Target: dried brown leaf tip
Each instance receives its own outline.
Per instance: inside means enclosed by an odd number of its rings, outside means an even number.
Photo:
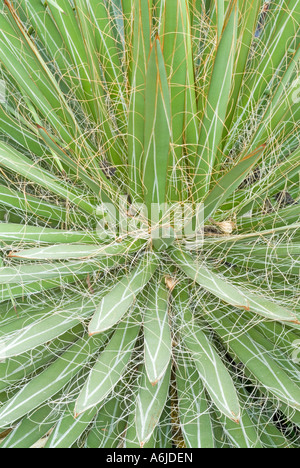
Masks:
[[[175,287],[177,282],[176,282],[175,278],[170,276],[166,276],[165,279],[165,283],[167,287],[171,292],[173,291]]]

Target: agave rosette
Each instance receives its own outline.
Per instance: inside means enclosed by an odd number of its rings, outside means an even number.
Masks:
[[[134,0],[6,0],[0,16],[1,83],[5,89],[0,107],[0,239],[2,255],[0,273],[0,431],[3,447],[30,447],[38,442],[47,448],[72,447],[241,447],[291,447],[299,445],[300,399],[298,350],[300,335],[299,281],[300,227],[299,192],[299,41],[300,3],[296,0],[276,0],[263,9],[262,1]],[[185,221],[174,213],[174,207],[189,208],[192,229],[187,233]]]

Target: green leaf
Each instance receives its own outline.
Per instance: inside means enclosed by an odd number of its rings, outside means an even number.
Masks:
[[[213,215],[213,214],[222,203],[237,189],[260,158],[265,147],[264,145],[240,161],[221,178],[216,185],[214,185],[212,189],[204,200],[204,219],[206,220]]]
[[[30,448],[47,434],[52,428],[54,424],[54,419],[51,415],[53,411],[52,407],[49,405],[44,405],[39,408],[21,420],[18,424],[6,438],[0,446],[2,448]]]
[[[140,261],[137,267],[121,280],[102,300],[89,325],[89,331],[91,335],[97,333],[107,330],[114,326],[117,322],[121,320],[130,307],[134,305],[137,295],[142,291],[149,281],[157,268],[157,257],[153,254],[150,255],[146,254]]]
[[[187,448],[214,448],[214,438],[211,418],[209,412],[209,403],[206,396],[205,391],[197,370],[193,362],[188,360],[181,352],[177,360],[178,369],[177,367],[176,378],[178,398],[180,425],[181,429]]]
[[[271,172],[254,184],[252,184],[251,191],[251,196],[245,200],[245,190],[242,190],[238,193],[236,193],[236,199],[238,202],[238,209],[239,213],[238,216],[240,217],[248,211],[253,209],[256,206],[264,202],[267,196],[269,197],[278,193],[286,188],[287,179],[294,175],[299,176],[300,169],[299,162],[300,149],[298,149],[291,154],[289,154],[287,158],[283,158],[275,162],[276,166]]]
[[[145,119],[145,101],[146,79],[148,58],[150,52],[151,30],[151,14],[152,0],[125,0],[123,8],[126,8],[126,18],[131,12],[127,10],[131,3],[134,5],[133,40],[133,49],[132,53],[133,57],[132,70],[132,76],[130,76],[131,88],[128,123],[128,159],[130,178],[130,188],[133,199],[139,202],[143,202],[143,190],[141,173],[142,169],[142,158],[144,153]],[[129,34],[129,25],[126,23],[127,34]]]
[[[225,365],[222,361],[215,348],[200,327],[194,320],[190,312],[184,304],[185,309],[182,320],[181,331],[181,338],[186,348],[190,353],[204,385],[212,400],[219,410],[230,419],[238,423],[240,419],[240,407],[236,391],[231,377]],[[185,302],[188,297],[183,297]]]
[[[189,278],[196,282],[209,292],[211,292],[224,301],[235,306],[236,307],[244,309],[248,309],[249,303],[246,297],[240,293],[238,289],[232,285],[220,276],[212,272],[198,261],[193,259],[190,255],[179,250],[174,250],[170,254],[171,257],[175,262]]]
[[[127,398],[126,413],[128,416],[126,420],[126,432],[124,440],[124,448],[134,448],[139,449],[140,445],[137,432],[136,421],[136,406],[137,396],[140,388],[138,380],[135,375],[133,381],[134,387],[131,387],[130,392]],[[156,430],[154,430],[151,436],[148,441],[144,444],[143,448],[155,448],[156,444]],[[138,371],[138,378],[141,378],[141,368]]]
[[[96,2],[88,2],[87,7],[82,0],[77,1],[82,20],[85,25],[86,30],[91,34],[91,39],[95,40],[97,46],[96,50],[100,52],[100,61],[102,69],[105,75],[105,80],[108,90],[110,98],[114,106],[118,121],[121,128],[126,120],[127,102],[126,103],[125,85],[121,61],[117,43],[114,36],[116,35],[113,29],[113,18],[109,10],[109,6],[102,1]]]
[[[94,167],[92,161],[87,170],[78,165],[78,162],[74,161],[61,147],[55,140],[54,136],[49,134],[46,129],[38,125],[38,131],[41,136],[47,145],[51,150],[53,155],[78,178],[85,182],[85,183],[97,196],[101,197],[102,201],[108,203],[112,200],[107,196],[105,192],[101,190],[101,185],[95,181],[95,177],[93,179],[89,173]],[[106,187],[106,191],[111,191],[113,190],[111,185],[99,167],[97,170],[97,175],[101,180],[102,184]]]
[[[6,300],[10,300],[14,299],[19,298],[29,297],[42,292],[56,288],[60,288],[64,287],[75,282],[82,277],[80,275],[75,277],[71,274],[58,279],[41,280],[33,282],[20,284],[10,284],[0,285],[0,303]],[[86,276],[85,274],[82,276]]]
[[[145,100],[145,130],[143,172],[143,181],[145,189],[145,193],[144,197],[146,206],[150,216],[151,204],[161,205],[166,201],[168,161],[171,135],[171,113],[170,98],[167,77],[160,41],[157,37],[152,47],[147,70]]]
[[[19,355],[37,347],[58,337],[67,331],[76,326],[84,319],[91,316],[95,309],[97,302],[100,301],[101,295],[88,300],[83,299],[71,302],[63,307],[53,308],[49,307],[47,315],[27,326],[18,330],[12,336],[8,335],[2,340],[0,354],[0,359],[6,359],[10,357]]]
[[[117,448],[121,434],[124,432],[126,425],[126,420],[123,413],[121,396],[117,396],[109,399],[109,401],[103,405],[99,411],[93,427],[91,429],[87,438],[86,445],[87,448]]]
[[[238,308],[248,311],[252,311],[267,318],[274,320],[279,320],[298,324],[299,322],[297,315],[275,302],[266,299],[263,295],[259,296],[249,292],[241,287],[233,285],[224,277],[213,272],[208,268],[200,263],[198,260],[194,260],[190,255],[179,250],[174,250],[169,253],[171,257],[180,268],[189,278],[197,283],[202,287],[227,303]]]
[[[239,219],[238,224],[238,228],[239,232],[247,232],[251,233],[257,230],[261,231],[266,230],[270,230],[278,228],[284,228],[300,221],[299,205],[283,208],[273,213],[268,214],[264,215],[257,215],[250,218],[251,219],[243,218]]]
[[[19,146],[22,146],[22,150],[25,151],[28,149],[34,154],[40,157],[42,157],[46,151],[46,147],[44,147],[43,142],[38,139],[37,136],[26,121],[20,121],[20,115],[18,120],[11,108],[5,108],[0,102],[0,112],[1,132],[7,136],[11,142]]]
[[[200,131],[199,142],[199,146],[193,182],[193,196],[195,202],[201,202],[209,187],[214,167],[216,163],[216,157],[222,136],[227,107],[229,99],[232,81],[232,75],[235,55],[238,15],[237,2],[233,0],[229,17],[225,21],[225,26],[218,45],[211,78],[204,115]]]
[[[45,446],[46,449],[50,448],[54,449],[65,448],[72,448],[73,445],[91,423],[97,413],[98,409],[97,407],[93,408],[90,410],[79,416],[75,420],[74,411],[74,404],[71,404],[66,410],[60,418],[58,422],[54,425],[53,430],[50,435]]]
[[[293,408],[299,410],[300,406],[300,388],[295,382],[291,380],[287,374],[257,342],[253,340],[247,332],[238,330],[230,319],[221,312],[213,312],[207,315],[207,319],[212,325],[221,338],[225,340],[230,350],[246,367],[257,380],[271,393],[280,400],[286,403]],[[230,338],[228,341],[228,335]]]
[[[156,277],[149,285],[144,316],[144,342],[145,366],[148,377],[152,385],[156,385],[158,381],[162,378],[165,373],[171,358],[172,350],[171,334],[169,322],[169,305],[167,289],[161,277]]]
[[[171,109],[171,128],[173,149],[171,149],[169,168],[170,176],[170,193],[169,198],[173,202],[179,199],[184,171],[182,167],[183,152],[185,114],[181,111],[185,106],[186,99],[190,89],[186,89],[187,85],[188,71],[187,69],[189,57],[188,52],[191,52],[189,45],[189,38],[187,32],[189,25],[189,18],[187,6],[185,0],[176,0],[172,2],[165,2],[162,16],[160,33],[162,42],[163,54],[170,91]]]
[[[43,264],[39,265],[35,264],[28,264],[15,267],[4,267],[0,268],[0,284],[21,284],[35,282],[39,280],[61,278],[72,275],[74,275],[74,280],[80,275],[87,275],[99,271],[114,267],[117,263],[115,259],[107,257],[102,260],[104,261],[90,262],[67,262],[59,264]]]
[[[21,225],[9,223],[0,223],[0,240],[9,243],[16,241],[26,242],[47,243],[66,243],[91,244],[95,243],[95,240],[101,240],[103,234],[95,232],[71,231],[26,225]]]
[[[99,339],[94,339],[86,336],[79,340],[74,344],[61,356],[43,372],[28,382],[20,391],[1,407],[0,412],[0,427],[8,426],[42,404],[64,387],[82,368],[84,364],[90,360],[92,355],[97,351],[105,335]]]
[[[144,242],[138,239],[136,240],[125,241],[121,243],[116,241],[109,244],[90,245],[80,244],[60,244],[23,250],[10,253],[8,257],[32,260],[58,260],[81,259],[100,257],[106,257],[117,255],[123,255],[126,253],[134,252],[138,250],[143,246]]]
[[[265,40],[264,46],[269,53],[258,54],[252,64],[253,69],[255,69],[255,73],[250,74],[245,84],[244,90],[242,114],[243,120],[248,118],[251,107],[255,105],[263,95],[270,82],[278,72],[282,61],[286,55],[287,51],[293,43],[297,34],[300,17],[300,8],[298,0],[292,0],[287,3],[286,1],[282,2],[280,11],[281,15],[275,13],[274,30]]]
[[[85,196],[79,194],[79,190],[75,191],[62,182],[49,172],[35,165],[32,161],[4,143],[0,141],[0,166],[1,166],[13,171],[31,181],[53,192],[63,198],[70,201],[89,214],[95,214],[96,208],[86,201],[84,200]]]
[[[143,370],[141,377],[138,396],[136,402],[136,411],[135,415],[136,421],[136,428],[138,440],[141,448],[149,441],[159,421],[167,400],[170,381],[171,365],[170,363],[168,369],[166,372],[164,378],[159,381],[157,385],[153,386],[149,381],[145,368]]]
[[[224,428],[224,432],[225,432],[228,439],[233,446],[237,448],[263,448],[259,439],[258,434],[256,430],[256,425],[252,421],[246,411],[244,410],[241,415],[239,425],[234,424],[231,420],[222,415],[221,414],[220,420]]]
[[[79,21],[76,21],[75,12],[70,4],[62,0],[56,0],[57,5],[62,6],[63,13],[53,6],[49,5],[50,10],[55,22],[64,42],[64,44],[71,57],[79,77],[78,83],[82,89],[85,98],[87,111],[88,111],[96,121],[99,109],[98,107],[99,101],[95,99],[93,82],[89,75],[94,75],[94,70],[91,65],[93,61],[93,49],[90,44],[90,55],[87,55],[85,48],[85,42],[78,41],[78,39],[81,35]]]
[[[30,350],[26,353],[19,356],[14,356],[0,363],[0,392],[16,382],[21,381],[31,374],[44,366],[55,356],[65,349],[67,343],[72,344],[83,331],[83,327],[80,323],[78,326],[49,343]]]
[[[105,349],[99,357],[88,376],[87,380],[77,400],[75,411],[77,415],[85,412],[89,409],[94,407],[104,400],[113,389],[120,379],[125,371],[127,365],[130,360],[135,343],[141,326],[139,314],[133,313],[129,314],[127,320],[119,324],[110,341]]]
[[[59,6],[55,0],[47,0],[47,3],[53,6],[61,13],[65,14],[64,10]]]
[[[252,0],[245,0],[238,3],[239,12],[240,16],[243,20],[240,25],[237,42],[236,55],[236,62],[234,68],[234,78],[232,86],[232,90],[228,104],[226,119],[223,135],[226,137],[231,126],[234,115],[236,113],[238,100],[241,93],[243,81],[245,77],[247,69],[247,63],[251,54],[251,47],[253,42],[253,38],[257,27],[261,5],[259,1],[253,4]]]
[[[78,214],[74,215],[73,211],[68,212],[67,209],[62,206],[58,206],[46,202],[37,197],[34,197],[27,193],[25,194],[7,187],[0,185],[0,205],[22,211],[25,213],[31,213],[48,221],[52,220],[65,223],[69,220],[74,222],[86,221],[85,216]]]

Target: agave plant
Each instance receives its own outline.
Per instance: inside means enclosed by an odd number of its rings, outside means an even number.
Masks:
[[[296,0],[255,1],[251,0],[4,0],[0,18],[1,101],[0,110],[0,240],[1,244],[0,291],[0,447],[105,448],[260,448],[299,447],[300,403],[299,370],[300,315],[299,298],[300,211],[299,206],[299,41],[300,3]]]

